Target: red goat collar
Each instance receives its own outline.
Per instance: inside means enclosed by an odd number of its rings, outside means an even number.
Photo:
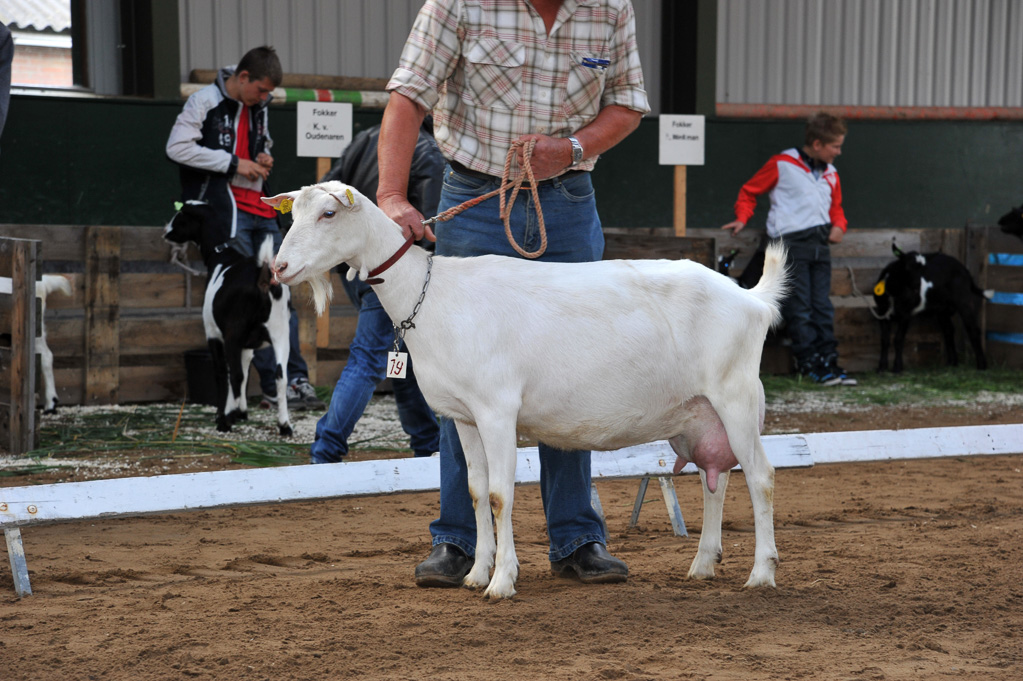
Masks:
[[[393,265],[407,252],[414,242],[414,236],[410,235],[401,247],[387,260],[382,264],[372,270],[368,273],[369,277],[366,282],[371,285],[383,283],[384,279],[377,277]]]

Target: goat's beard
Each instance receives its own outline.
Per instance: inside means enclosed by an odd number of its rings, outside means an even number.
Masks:
[[[328,271],[307,280],[310,286],[317,315],[322,315],[333,296],[333,287],[330,280]]]

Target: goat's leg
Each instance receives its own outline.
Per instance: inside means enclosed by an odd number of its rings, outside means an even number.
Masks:
[[[44,400],[43,413],[48,414],[55,413],[58,402],[55,386],[53,371],[53,354],[47,344],[46,340],[45,331],[37,338],[37,347],[40,355],[44,384]]]
[[[288,382],[287,369],[290,350],[290,340],[288,334],[289,329],[286,322],[283,326],[283,333],[268,324],[268,328],[271,332],[271,339],[276,361],[275,372],[275,380],[278,394],[277,411],[279,434],[285,437],[291,437],[293,433],[289,420],[289,415],[287,399],[287,386]]]
[[[211,354],[214,370],[217,394],[216,399],[216,427],[219,432],[230,432],[231,428],[226,415],[229,392],[229,380],[228,375],[229,371],[226,356],[226,351],[222,340],[215,338],[209,338],[207,342]]]
[[[951,315],[938,314],[938,322],[943,338],[945,347],[946,363],[949,366],[958,366],[959,363],[957,350],[955,346],[954,330]]]
[[[243,395],[244,387],[242,381],[245,373],[242,358],[246,350],[230,343],[224,347],[228,365],[228,376],[229,382],[228,391],[228,400],[225,407],[227,411],[227,421],[233,424],[237,415],[240,396]]]
[[[752,414],[755,403],[752,399],[748,405],[741,400],[732,400],[723,406],[718,413],[725,427],[732,450],[741,466],[748,486],[754,513],[755,537],[755,552],[754,565],[745,587],[775,586],[775,572],[779,560],[775,542],[773,511],[774,481],[774,469],[768,460],[761,441],[757,424]]]
[[[722,560],[721,525],[723,504],[727,487],[729,472],[725,471],[718,476],[716,492],[710,492],[707,483],[707,473],[700,467],[699,472],[703,488],[704,509],[703,522],[698,550],[688,572],[688,577],[695,579],[712,579],[715,574],[714,565]],[[677,455],[687,461],[694,461],[688,440],[681,435],[668,439],[669,444]]]
[[[278,399],[277,403],[279,435],[289,437],[294,433],[290,425],[287,401],[287,388],[288,380],[287,369],[290,352],[290,323],[292,312],[289,307],[290,291],[287,286],[283,286],[281,297],[275,299],[271,293],[271,309],[265,327],[270,339],[276,361],[275,372]]]
[[[879,320],[880,334],[880,354],[877,372],[883,372],[888,370],[889,362],[889,349],[891,337],[891,322],[886,319]]]
[[[512,517],[514,496],[514,485],[517,460],[515,422],[504,423],[499,417],[497,423],[478,424],[486,457],[489,476],[489,508],[496,523],[496,557],[494,563],[494,571],[484,595],[492,599],[501,598],[510,598],[516,594],[515,585],[518,575],[518,563],[514,543]],[[477,545],[477,561],[480,549]]]
[[[232,423],[240,421],[247,421],[247,394],[248,378],[252,360],[253,353],[252,349],[245,348],[241,350],[240,355],[241,375],[240,388],[239,392],[235,397],[235,405],[232,414]]]
[[[901,373],[904,367],[903,362],[903,354],[905,339],[908,331],[909,323],[909,317],[898,320],[894,337],[894,359],[892,369],[893,373]]]
[[[467,481],[475,512],[477,528],[477,536],[474,565],[463,581],[464,585],[471,588],[480,588],[488,586],[490,579],[490,569],[493,565],[496,548],[490,502],[488,462],[481,437],[476,427],[459,421],[455,421],[456,427],[465,457],[467,472]]]

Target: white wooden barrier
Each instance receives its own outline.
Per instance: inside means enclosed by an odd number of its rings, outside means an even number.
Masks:
[[[406,458],[345,463],[310,465],[112,479],[21,487],[0,488],[0,525],[5,531],[15,588],[19,596],[31,593],[20,527],[46,523],[331,498],[434,490],[439,489],[439,458]],[[592,476],[593,480],[650,476],[665,478],[672,475],[675,455],[666,442],[657,442],[610,452],[592,453]],[[803,436],[773,436],[764,438],[765,449],[774,467],[811,466],[812,460]],[[538,483],[540,466],[537,447],[518,449],[516,484]],[[681,521],[681,513],[673,489],[664,497],[674,526]],[[682,473],[697,472],[692,465]]]
[[[435,490],[439,488],[439,460],[435,458],[396,459],[115,479],[21,487],[0,488],[0,527],[4,528],[16,592],[21,596],[31,593],[20,527],[45,523],[341,497]],[[768,436],[762,438],[767,457],[775,468],[811,466],[816,463],[1023,453],[1023,424],[964,427]],[[635,477],[670,479],[675,456],[665,441],[612,451],[592,453],[593,480]],[[539,482],[539,458],[536,448],[520,449],[515,482],[525,484]],[[682,473],[696,473],[696,467],[689,463]],[[665,493],[670,516],[673,502]]]

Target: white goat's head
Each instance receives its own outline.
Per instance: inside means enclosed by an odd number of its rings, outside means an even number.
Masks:
[[[366,244],[366,231],[371,228],[374,214],[380,212],[372,202],[354,188],[336,181],[303,187],[299,190],[261,199],[279,210],[293,212],[294,222],[284,239],[273,266],[275,276],[283,283],[293,285],[306,281],[310,283],[317,312],[322,313],[332,296],[333,290],[328,277],[331,268],[343,262],[348,263],[356,272],[367,268],[361,263]]]

